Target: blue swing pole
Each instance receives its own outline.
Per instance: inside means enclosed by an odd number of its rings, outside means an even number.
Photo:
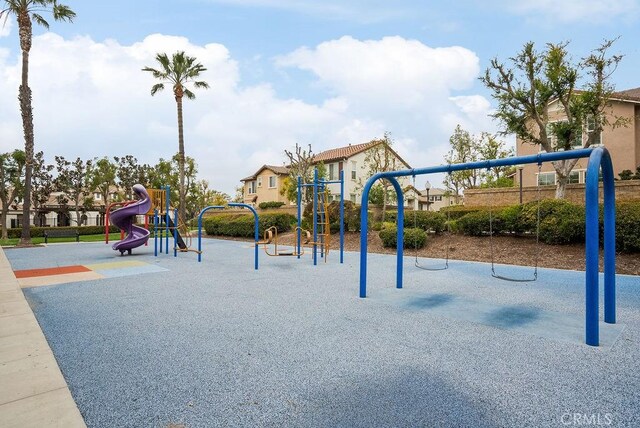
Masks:
[[[169,240],[169,226],[170,216],[169,212],[170,208],[170,186],[166,184],[165,189],[165,254],[168,254]]]
[[[301,249],[301,220],[302,214],[301,210],[302,198],[302,177],[298,175],[297,180],[297,258],[300,259]]]
[[[154,211],[154,256],[157,257],[158,255],[158,211],[156,208]]]
[[[314,241],[313,246],[313,264],[317,266],[317,211],[318,181],[318,173],[317,169],[314,169],[313,194],[313,237]]]
[[[177,257],[177,244],[178,224],[178,208],[174,209],[174,220],[173,235],[173,239],[174,257]]]

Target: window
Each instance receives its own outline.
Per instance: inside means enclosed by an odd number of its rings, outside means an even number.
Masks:
[[[335,164],[329,164],[329,180],[334,180],[336,179],[335,172]]]
[[[352,161],[351,164],[352,168],[351,169],[351,178],[352,180],[356,180],[357,175],[356,170],[357,169],[357,165],[356,161]]]
[[[94,199],[97,200],[101,200],[101,193],[98,192],[94,192],[93,195]]]
[[[248,193],[251,194],[255,194],[256,192],[256,181],[250,181],[249,184],[248,189]]]
[[[568,123],[567,119],[560,121],[555,121],[547,123],[546,130],[551,146],[555,150],[564,150],[564,147],[558,148],[558,139],[554,131],[554,127],[560,127],[564,123]],[[582,136],[582,132],[578,132],[571,146],[574,149],[583,147]],[[560,131],[559,129],[555,131]]]
[[[356,203],[356,194],[350,194],[350,201],[354,203]]]
[[[269,188],[275,188],[276,186],[276,176],[270,176],[269,179]]]
[[[540,173],[538,176],[538,185],[555,185],[555,172],[550,172],[546,173]]]
[[[588,135],[592,133],[596,130],[596,121],[594,117],[590,115],[587,119],[587,123],[586,127]],[[602,144],[601,133],[596,136],[595,134],[593,140],[592,145],[600,145]]]
[[[258,177],[257,180],[257,187],[262,187],[262,177]]]
[[[580,183],[580,171],[571,171],[568,178],[568,183],[571,184],[576,184]]]

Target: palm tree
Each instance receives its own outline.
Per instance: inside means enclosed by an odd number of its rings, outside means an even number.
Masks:
[[[57,0],[0,0],[0,19],[6,19],[10,15],[14,15],[18,23],[20,46],[22,53],[22,72],[18,98],[20,105],[25,143],[25,179],[23,201],[23,222],[20,245],[31,245],[30,228],[30,220],[32,179],[34,152],[34,140],[32,98],[31,90],[28,85],[29,55],[32,44],[32,21],[48,29],[49,25],[40,13],[52,11],[54,20],[71,22],[76,15],[70,8],[57,2]]]
[[[156,59],[162,68],[160,70],[149,67],[141,69],[152,73],[153,77],[162,81],[152,86],[151,91],[152,96],[164,89],[166,83],[171,84],[173,89],[175,99],[177,104],[179,149],[178,153],[179,175],[179,210],[181,219],[186,222],[185,187],[185,157],[183,127],[183,117],[182,100],[184,95],[189,99],[195,99],[195,94],[185,87],[186,83],[193,82],[194,87],[199,88],[210,88],[207,82],[195,80],[207,69],[201,64],[196,62],[196,58],[192,57],[186,56],[184,51],[175,52],[170,60],[166,53],[160,53],[156,55]]]

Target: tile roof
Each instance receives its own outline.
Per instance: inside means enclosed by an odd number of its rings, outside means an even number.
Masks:
[[[255,179],[263,170],[268,169],[279,175],[288,175],[289,173],[289,167],[285,166],[264,165],[258,169],[253,175],[246,177],[240,180],[241,181],[250,181]]]
[[[329,162],[337,160],[345,159],[359,153],[364,151],[380,143],[379,141],[371,141],[371,142],[353,145],[332,149],[327,150],[319,153],[314,156],[314,162]]]
[[[620,98],[626,100],[640,101],[640,87],[636,88],[634,88],[613,93],[613,97],[616,98]]]

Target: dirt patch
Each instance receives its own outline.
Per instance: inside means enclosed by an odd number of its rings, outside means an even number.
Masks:
[[[495,263],[529,266],[535,266],[536,253],[538,253],[538,266],[543,267],[585,271],[585,249],[583,244],[561,245],[549,245],[541,243],[537,246],[534,237],[522,237],[500,236],[493,239],[493,251]],[[491,245],[488,237],[474,237],[459,235],[431,235],[428,239],[426,246],[418,251],[418,257],[446,258],[446,250],[449,246],[449,259],[454,260],[461,260],[487,262],[491,262]],[[616,270],[618,274],[640,275],[640,254],[616,254]],[[396,250],[392,248],[384,248],[377,232],[368,232],[368,252],[395,254]],[[360,233],[346,233],[345,238],[345,251],[360,251]],[[284,244],[294,242],[293,233],[279,235],[279,241]],[[331,235],[331,249],[339,249],[339,240],[338,235]],[[405,252],[405,256],[415,256],[415,250],[409,247]],[[600,269],[602,270],[603,262],[601,250],[600,259]],[[244,239],[216,237],[221,239],[248,240]]]

